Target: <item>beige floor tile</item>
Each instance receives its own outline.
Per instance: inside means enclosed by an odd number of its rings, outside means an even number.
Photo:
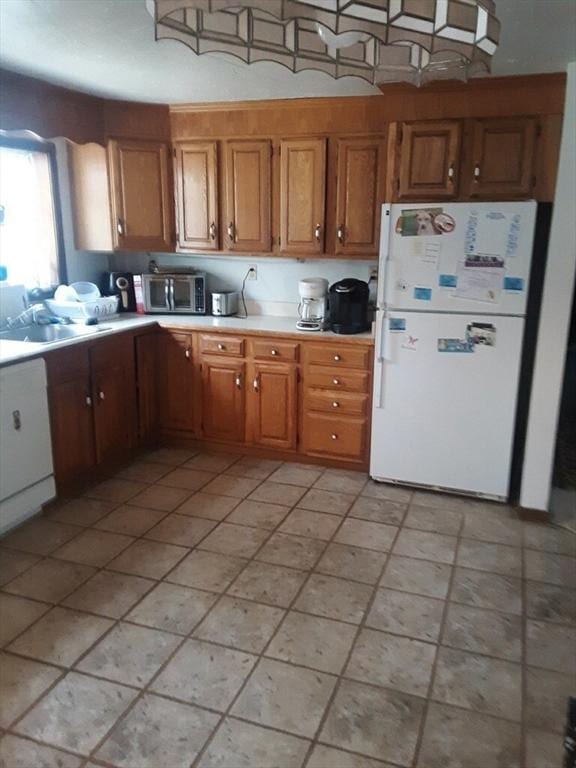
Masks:
[[[266,651],[267,656],[329,673],[340,674],[346,661],[357,631],[354,626],[331,620],[291,611],[287,616]]]
[[[526,737],[526,768],[550,768],[557,766],[561,766],[565,755],[563,744],[563,738],[559,735],[533,729],[527,732]]]
[[[346,677],[362,682],[380,685],[410,694],[426,696],[430,682],[437,646],[405,637],[401,637],[369,629],[362,629],[356,642],[349,662],[344,673]]]
[[[112,626],[113,622],[109,619],[63,608],[55,607],[19,637],[11,643],[8,650],[18,654],[61,666],[70,666]]]
[[[433,491],[415,491],[411,502],[416,505],[463,512],[487,510],[491,512],[495,509],[502,510],[504,506],[491,502],[483,502],[461,496]]]
[[[83,658],[77,666],[77,670],[86,672],[122,683],[139,687],[146,685],[179,644],[180,638],[164,632],[128,624],[121,622]]]
[[[0,765],[6,768],[80,768],[83,759],[68,753],[21,738],[6,734],[0,741]]]
[[[529,550],[525,550],[525,577],[530,580],[543,582],[572,588],[576,587],[576,559],[561,555]]]
[[[169,574],[168,581],[183,585],[220,593],[225,590],[246,564],[247,560],[231,556],[198,550],[194,550]]]
[[[522,613],[522,587],[520,579],[516,578],[457,567],[455,571],[451,599],[456,602],[483,608],[497,610],[517,615]]]
[[[227,522],[242,525],[273,530],[286,516],[291,508],[281,505],[247,500],[243,500],[227,518]]]
[[[139,537],[159,522],[168,513],[161,511],[143,508],[135,506],[122,505],[97,522],[94,527],[101,530],[133,536]]]
[[[320,740],[369,757],[389,760],[398,765],[410,766],[414,755],[425,703],[423,699],[396,691],[382,689],[344,679],[337,693],[320,734]],[[362,764],[352,763],[359,768]]]
[[[315,488],[323,490],[341,493],[346,493],[356,495],[361,492],[365,485],[367,480],[367,475],[362,472],[332,469],[327,469],[322,475],[314,484]]]
[[[129,504],[145,508],[168,512],[172,511],[186,500],[191,495],[192,491],[187,489],[165,486],[156,484],[148,487],[143,491],[129,500]]]
[[[262,659],[248,681],[242,692],[232,708],[231,714],[261,724],[306,737],[312,737],[316,732],[336,682],[336,678],[320,672],[295,667],[277,661]]]
[[[177,468],[165,475],[157,481],[157,485],[183,489],[191,491],[196,491],[204,487],[217,476],[216,473],[198,470],[181,468]]]
[[[247,477],[238,477],[230,475],[220,475],[203,488],[204,492],[219,495],[229,496],[237,498],[245,498],[256,489],[261,480]],[[268,499],[261,499],[265,501]]]
[[[202,542],[202,548],[208,550],[239,557],[251,557],[259,548],[269,536],[270,532],[264,529],[259,529],[225,523],[220,523],[218,527]]]
[[[528,620],[526,627],[526,663],[531,666],[564,673],[576,679],[576,628],[553,625],[547,623]]]
[[[220,521],[224,519],[238,504],[240,500],[234,497],[206,494],[202,492],[198,492],[192,496],[176,509],[175,513]]]
[[[105,481],[91,488],[84,493],[84,497],[89,498],[106,500],[113,502],[122,503],[133,497],[137,494],[143,491],[149,486],[145,483],[117,478],[113,478]]]
[[[72,592],[82,583],[95,573],[95,569],[89,566],[56,560],[45,559],[17,577],[4,587],[7,592],[47,602],[58,602]]]
[[[443,599],[447,596],[452,570],[449,565],[410,558],[391,555],[388,561],[380,583],[382,587]]]
[[[404,504],[408,504],[412,498],[414,492],[401,486],[368,480],[361,491],[361,496],[392,501]]]
[[[468,712],[445,705],[432,702],[428,711],[418,765],[424,768],[471,768],[475,767],[490,768],[498,766],[505,768],[523,768],[521,761],[521,734],[519,725],[474,712]]]
[[[148,539],[181,546],[192,547],[196,545],[212,531],[218,523],[215,521],[202,518],[193,517],[172,513],[165,518],[145,534],[145,538]]]
[[[377,551],[388,552],[392,545],[398,529],[394,527],[368,521],[348,518],[343,523],[335,537],[334,541],[338,543],[361,547]]]
[[[565,729],[568,697],[574,695],[576,681],[572,675],[539,669],[528,668],[526,674],[526,689],[525,698],[526,702],[525,717],[526,725],[531,728],[535,728],[562,734]]]
[[[117,724],[96,754],[96,758],[111,763],[122,768],[159,768],[163,766],[167,768],[187,768],[195,759],[219,721],[219,716],[186,704],[171,701],[157,696],[146,694],[136,704],[127,717]]]
[[[423,559],[450,565],[454,562],[456,549],[458,540],[454,537],[428,532],[406,529],[402,529],[393,548],[393,553],[397,555]]]
[[[293,607],[298,610],[328,618],[360,624],[372,593],[372,587],[367,585],[318,574],[313,574],[306,584]]]
[[[18,717],[44,692],[50,687],[61,674],[60,670],[35,661],[20,658],[3,652],[0,656],[0,726],[6,728]]]
[[[239,460],[239,454],[201,452],[185,463],[184,467],[188,469],[206,471],[217,474],[225,471],[230,468],[233,464]]]
[[[257,656],[195,640],[187,640],[150,687],[156,692],[218,711],[224,711],[232,701],[257,660]]]
[[[16,637],[45,613],[50,609],[49,605],[33,601],[23,598],[7,594],[0,593],[0,647],[4,646]]]
[[[122,469],[115,477],[119,478],[151,484],[156,482],[170,471],[170,467],[162,464],[146,461],[137,461]]]
[[[560,528],[549,525],[532,523],[524,523],[524,544],[527,548],[576,557],[576,534]]]
[[[406,527],[431,532],[456,536],[459,532],[463,521],[463,516],[460,512],[449,510],[411,505],[404,523]]]
[[[576,625],[576,592],[570,589],[544,583],[527,581],[526,586],[526,611],[528,616],[535,619],[567,624]]]
[[[384,768],[389,764],[369,758],[363,757],[337,749],[318,744],[313,749],[310,758],[307,763],[307,768]]]
[[[250,601],[224,596],[194,632],[194,637],[219,643],[252,653],[261,653],[276,629],[285,613],[282,609],[258,604]]]
[[[301,738],[259,727],[255,725],[230,718],[225,718],[199,764],[199,768],[223,768],[228,765],[237,768],[257,768],[257,766],[278,766],[282,768],[301,768],[309,746],[309,742]]]
[[[341,493],[311,488],[298,503],[299,508],[343,516],[347,513],[355,498],[354,494],[345,493]]]
[[[472,514],[470,513],[465,515],[465,521],[462,535],[467,538],[480,540],[488,542],[513,546],[521,546],[523,537],[523,523],[516,519],[512,519],[498,513],[486,514],[487,513]]]
[[[285,484],[276,483],[269,480],[266,480],[250,494],[250,500],[261,501],[286,505],[291,507],[297,504],[301,497],[305,494],[306,490],[304,487]]]
[[[170,583],[162,582],[155,587],[128,615],[125,619],[154,628],[181,634],[188,634],[204,616],[217,599],[216,595]]]
[[[315,564],[325,548],[325,542],[319,540],[311,539],[275,532],[256,555],[256,559],[279,565],[285,565],[304,570],[310,570]]]
[[[234,583],[229,589],[229,594],[246,599],[258,601],[276,606],[285,607],[289,606],[307,577],[305,573],[290,568],[258,562],[251,562],[238,577]]]
[[[249,477],[261,480],[265,479],[283,463],[283,462],[269,459],[261,459],[249,456],[245,456],[226,469],[226,474],[243,477]]]
[[[118,506],[118,502],[97,499],[81,498],[71,500],[49,512],[45,515],[51,520],[87,527],[91,526],[111,511]]]
[[[164,576],[190,551],[186,548],[158,542],[140,540],[133,544],[107,566],[109,569],[144,577],[155,579],[160,579]]]
[[[520,549],[506,545],[492,544],[463,538],[458,551],[457,560],[458,565],[479,570],[502,574],[508,576],[520,577],[522,573],[522,561]]]
[[[286,463],[276,470],[270,477],[270,481],[306,487],[312,486],[320,477],[323,471],[323,467],[316,467],[312,468],[308,466],[303,466],[291,463]]]
[[[145,459],[147,461],[176,466],[190,460],[197,452],[192,450],[163,447],[146,454]]]
[[[386,554],[341,544],[332,543],[329,544],[315,570],[322,573],[371,584],[376,584],[386,560]]]
[[[62,604],[68,607],[74,608],[116,619],[120,618],[156,583],[148,579],[107,571],[100,571],[68,597]]]
[[[40,557],[36,555],[0,548],[0,586],[6,584],[14,578],[30,568],[33,565],[39,562]]]
[[[53,553],[53,557],[62,560],[98,567],[102,567],[124,550],[134,541],[133,537],[91,529],[87,529],[78,534],[76,538],[61,547]]]
[[[336,530],[341,523],[341,519],[337,516],[306,510],[298,509],[294,509],[279,528],[280,533],[296,535],[319,539],[326,541],[330,540]]]
[[[127,708],[138,693],[124,686],[102,680],[98,680],[71,671],[28,713],[18,725],[17,731],[50,744],[87,755],[106,734],[118,718]]]
[[[522,624],[521,617],[462,605],[450,604],[442,640],[445,645],[467,651],[485,654],[512,661],[520,662],[522,658]]]
[[[438,642],[444,607],[444,601],[433,598],[387,589],[378,589],[366,621],[367,626],[389,632],[431,642]]]
[[[18,527],[0,539],[2,546],[34,554],[47,555],[75,536],[81,531],[75,526],[49,520],[42,516],[38,516]]]
[[[353,505],[348,516],[374,522],[387,524],[395,526],[401,525],[407,510],[406,505],[401,503],[383,499],[376,499],[364,496],[360,496]]]
[[[432,696],[434,700],[512,720],[519,721],[521,716],[521,666],[508,661],[498,660],[474,654],[446,648],[440,648]]]

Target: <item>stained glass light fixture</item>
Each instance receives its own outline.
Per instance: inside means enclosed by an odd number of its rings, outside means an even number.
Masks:
[[[357,76],[374,83],[407,80],[419,85],[433,79],[464,79],[489,72],[491,59],[498,46],[500,25],[495,13],[495,0],[154,0],[156,39],[178,39],[199,55],[210,52],[219,52],[233,55],[248,63],[273,60],[295,72],[317,69],[334,77]]]

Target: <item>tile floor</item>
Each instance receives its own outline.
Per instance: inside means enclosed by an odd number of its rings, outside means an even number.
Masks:
[[[556,768],[560,767],[566,696],[576,694],[576,537],[557,528],[520,521],[508,507],[375,484],[359,473],[229,455],[164,448],[151,453],[75,499],[63,500],[0,540],[0,616],[1,622],[0,765],[8,768],[117,766],[121,768],[409,768]]]

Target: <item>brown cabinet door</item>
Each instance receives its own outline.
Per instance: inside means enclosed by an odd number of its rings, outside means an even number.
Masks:
[[[158,343],[160,366],[159,370],[160,414],[162,428],[168,430],[195,431],[195,412],[194,405],[195,393],[192,336],[186,333],[164,332],[159,339]]]
[[[176,144],[175,172],[178,245],[183,249],[219,250],[220,244],[218,225],[218,192],[217,143],[212,141],[206,142],[185,142]]]
[[[461,126],[459,121],[443,121],[403,123],[401,129],[402,133],[397,184],[397,199],[419,199],[451,198],[457,195],[461,136]]]
[[[490,119],[473,121],[471,135],[471,161],[468,170],[469,177],[467,186],[469,197],[529,197],[532,192],[537,128],[537,118],[512,118],[510,119]]]
[[[251,412],[251,432],[253,441],[257,444],[287,450],[295,449],[297,441],[297,371],[295,366],[287,364],[257,364],[253,365],[251,372],[252,407]]]
[[[283,253],[306,254],[323,253],[325,234],[325,187],[326,165],[326,141],[323,137],[314,139],[281,140],[280,175],[280,249]]]
[[[380,206],[383,201],[382,185],[384,176],[382,167],[385,155],[385,139],[373,138],[340,138],[337,143],[337,177],[336,228],[335,253],[341,255],[377,255],[380,224]]]
[[[303,419],[303,438],[304,452],[311,455],[334,457],[352,461],[363,461],[365,458],[367,442],[367,427],[366,420],[311,412],[305,412]]]
[[[230,141],[226,143],[225,154],[225,176],[226,206],[223,220],[226,228],[225,239],[225,249],[233,251],[271,251],[271,142],[266,140],[261,141]]]
[[[214,359],[203,357],[202,362],[202,423],[204,436],[209,438],[239,442],[244,442],[245,418],[245,388],[244,363],[237,362],[225,359]]]
[[[152,443],[157,439],[159,426],[159,404],[158,381],[159,365],[158,346],[159,334],[151,333],[136,338],[135,343],[137,388],[138,426],[138,442],[143,443]]]
[[[111,140],[108,145],[109,168],[111,189],[112,229],[114,247],[119,250],[173,250],[173,209],[170,191],[168,157],[168,147],[164,142],[136,140]]]
[[[95,465],[93,418],[93,406],[89,378],[85,375],[48,386],[48,393],[54,469],[57,486],[59,493],[84,479],[85,475]]]

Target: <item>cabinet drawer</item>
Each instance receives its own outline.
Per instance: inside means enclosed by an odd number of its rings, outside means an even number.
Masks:
[[[336,415],[365,416],[366,414],[368,398],[364,395],[349,394],[342,392],[329,392],[325,390],[309,390],[306,395],[305,402],[305,406],[306,410],[331,412]]]
[[[334,392],[341,391],[367,393],[369,385],[369,376],[368,372],[351,371],[344,369],[340,370],[336,368],[323,368],[316,366],[311,366],[306,371],[304,375],[305,386],[307,390],[314,388],[334,390]]]
[[[205,353],[217,354],[240,357],[244,356],[244,340],[238,337],[218,335],[206,335],[202,334],[200,337],[200,350]]]
[[[274,340],[260,340],[251,342],[251,356],[256,359],[261,360],[276,360],[288,362],[297,362],[298,358],[298,344],[289,342],[277,342]]]
[[[338,417],[317,413],[307,412],[304,416],[304,447],[306,453],[332,456],[361,461],[364,457],[366,437],[366,420],[347,417]]]
[[[312,364],[327,365],[342,368],[349,368],[368,369],[370,361],[370,348],[365,346],[359,346],[357,347],[346,344],[320,345],[311,344],[307,344],[305,348],[305,358],[307,363]]]

